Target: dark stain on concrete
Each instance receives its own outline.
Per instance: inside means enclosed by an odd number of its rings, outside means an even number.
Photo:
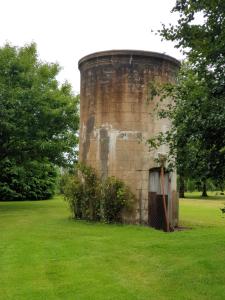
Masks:
[[[109,138],[107,129],[103,128],[101,128],[100,131],[100,153],[101,171],[102,177],[105,178],[108,176],[108,168],[109,144]]]
[[[92,115],[88,118],[86,125],[86,138],[84,143],[83,143],[82,160],[84,162],[86,162],[87,158],[87,155],[89,151],[90,145],[90,141],[91,135],[93,131],[95,122],[95,117],[96,116]]]

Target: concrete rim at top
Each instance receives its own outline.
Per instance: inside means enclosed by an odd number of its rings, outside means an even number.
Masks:
[[[149,57],[163,59],[169,61],[173,63],[179,67],[180,65],[180,61],[171,56],[167,55],[162,53],[154,52],[139,50],[108,50],[106,51],[102,51],[93,53],[85,56],[78,61],[78,67],[80,70],[81,64],[82,64],[87,61],[97,58],[111,56],[130,56]]]

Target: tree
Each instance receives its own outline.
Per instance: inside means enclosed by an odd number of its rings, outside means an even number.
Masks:
[[[178,166],[178,172],[190,176],[198,176],[202,179],[204,187],[207,178],[213,178],[219,181],[223,181],[225,174],[225,82],[225,2],[222,0],[204,0],[200,1],[192,0],[177,0],[172,12],[178,12],[179,14],[177,25],[164,26],[158,32],[164,39],[176,42],[176,47],[181,49],[186,56],[188,62],[181,69],[177,85],[173,87],[164,87],[164,92],[168,95],[173,96],[175,105],[164,110],[161,114],[172,119],[172,128],[165,138],[170,145],[172,153],[176,147],[176,151]],[[202,16],[202,20],[198,25],[196,17],[197,14]],[[174,143],[172,139],[176,139]]]
[[[67,82],[60,86],[56,79],[60,69],[59,64],[47,63],[39,61],[35,44],[28,45],[24,47],[18,48],[7,44],[0,49],[0,164],[1,168],[0,185],[0,199],[25,199],[30,197],[26,191],[31,190],[32,184],[33,197],[38,199],[49,197],[52,192],[46,194],[44,186],[50,186],[51,191],[56,174],[55,169],[55,165],[63,166],[74,161],[76,154],[76,147],[78,139],[76,134],[78,127],[78,110],[77,106],[79,98],[73,95],[71,87]],[[52,177],[52,182],[48,185],[46,179]]]
[[[180,197],[184,197],[184,179],[191,178],[197,180],[201,180],[204,187],[206,182],[206,181],[212,174],[211,164],[208,163],[209,157],[209,151],[206,150],[199,135],[195,136],[195,127],[199,117],[198,109],[196,109],[196,103],[200,104],[205,95],[205,85],[203,81],[199,80],[195,73],[187,63],[183,63],[177,78],[176,85],[170,84],[154,86],[155,90],[154,93],[159,95],[162,101],[169,96],[173,98],[173,103],[166,106],[159,105],[158,113],[161,118],[169,118],[171,121],[171,129],[165,133],[161,133],[152,140],[150,142],[154,148],[158,148],[161,144],[165,144],[169,145],[169,166],[174,167],[174,162],[176,162],[177,171],[179,175],[180,189]],[[202,124],[198,124],[199,127]]]

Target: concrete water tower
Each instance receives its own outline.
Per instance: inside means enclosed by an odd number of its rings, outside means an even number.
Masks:
[[[159,210],[157,198],[161,193],[159,173],[159,166],[155,160],[157,153],[150,152],[145,142],[148,138],[152,137],[160,131],[165,131],[170,125],[168,121],[159,119],[154,112],[154,108],[159,99],[158,97],[149,102],[149,82],[158,82],[163,83],[175,81],[176,74],[180,64],[176,59],[163,54],[152,52],[128,50],[113,50],[90,54],[79,61],[79,67],[81,75],[80,108],[80,161],[95,168],[101,176],[116,176],[128,184],[136,196],[137,200],[133,214],[125,218],[131,222],[136,223],[145,223],[157,228],[155,218]],[[176,188],[176,174],[165,172],[165,188],[168,203],[167,207],[170,226],[176,226],[178,221],[178,206]],[[167,148],[159,151],[167,152]]]

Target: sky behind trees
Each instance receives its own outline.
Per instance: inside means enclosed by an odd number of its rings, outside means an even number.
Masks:
[[[174,49],[173,43],[162,41],[160,37],[150,31],[160,29],[162,23],[176,23],[176,15],[169,13],[175,4],[175,0],[62,0],[2,0],[0,14],[0,46],[2,46],[7,42],[17,46],[22,46],[27,43],[36,42],[39,55],[42,60],[50,62],[58,62],[63,68],[58,78],[61,81],[68,80],[72,85],[75,92],[79,92],[80,77],[77,65],[79,59],[88,54],[99,51],[115,49],[134,49],[161,52],[175,57],[180,60],[182,56],[178,49]]]

